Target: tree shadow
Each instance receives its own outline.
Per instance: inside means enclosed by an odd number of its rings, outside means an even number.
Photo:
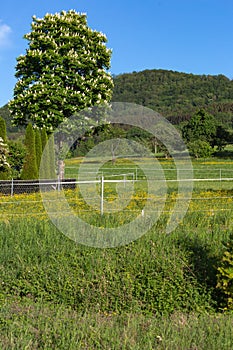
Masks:
[[[214,157],[225,159],[232,159],[233,157],[233,150],[229,150],[223,149],[224,150],[220,150],[213,153]]]
[[[215,308],[219,309],[222,300],[222,296],[221,292],[216,289],[217,281],[217,268],[220,264],[221,257],[216,255],[206,243],[197,238],[189,238],[187,236],[180,238],[178,244],[180,249],[184,251],[186,256],[188,259],[188,269],[187,273],[190,274],[191,273],[195,278],[200,287],[210,293]]]

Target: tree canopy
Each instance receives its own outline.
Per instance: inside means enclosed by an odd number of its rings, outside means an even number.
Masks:
[[[25,55],[17,57],[16,76],[18,80],[14,89],[14,96],[9,105],[14,125],[26,125],[30,122],[39,127],[46,127],[47,131],[51,132],[64,120],[84,108],[105,103],[111,99],[113,84],[111,75],[107,71],[110,66],[111,50],[106,47],[106,37],[103,33],[90,29],[87,24],[86,15],[71,11],[52,14],[47,14],[42,18],[33,17],[31,32],[23,37],[28,40],[29,45]]]
[[[216,133],[216,122],[213,116],[205,111],[206,110],[201,109],[195,113],[187,123],[183,126],[182,133],[185,140],[189,142],[196,141],[197,139],[211,143]]]

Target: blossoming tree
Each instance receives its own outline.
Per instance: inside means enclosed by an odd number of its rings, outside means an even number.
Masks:
[[[31,32],[24,36],[30,43],[25,55],[17,57],[16,76],[18,80],[14,89],[14,96],[9,105],[14,125],[26,125],[30,122],[38,127],[46,127],[47,131],[51,132],[65,119],[85,108],[108,102],[111,98],[113,85],[112,77],[107,71],[110,66],[111,50],[106,47],[106,37],[103,33],[90,29],[87,24],[86,15],[70,10],[71,11],[52,14],[46,14],[43,19],[34,17],[31,26]],[[81,120],[82,125],[86,120]]]
[[[8,150],[7,144],[4,141],[2,137],[0,137],[0,179],[5,179],[9,175],[8,173],[10,169],[10,166],[7,160]]]

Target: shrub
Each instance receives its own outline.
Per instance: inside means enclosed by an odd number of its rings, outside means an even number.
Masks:
[[[211,156],[213,152],[213,150],[208,142],[201,140],[195,140],[197,141],[190,142],[188,145],[188,147],[190,154],[196,158],[207,158]]]
[[[6,125],[5,121],[1,116],[0,118],[0,136],[3,140],[5,143],[7,139],[6,130]]]
[[[16,141],[9,140],[8,144],[9,148],[9,154],[8,156],[10,167],[11,165],[12,177],[15,179],[19,178],[22,170],[24,160],[26,153],[26,149],[22,142],[18,140]]]
[[[230,238],[226,245],[226,250],[223,255],[220,266],[218,267],[217,282],[217,288],[224,293],[224,309],[231,310],[233,310],[233,234],[231,234]]]
[[[10,173],[10,165],[7,160],[8,152],[8,147],[6,143],[5,142],[1,136],[0,139],[0,179],[7,179]]]

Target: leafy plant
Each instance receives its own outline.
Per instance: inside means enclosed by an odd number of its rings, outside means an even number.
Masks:
[[[6,143],[5,142],[1,136],[0,138],[0,179],[5,179],[8,177],[10,168],[10,165],[7,160],[8,152],[8,147]]]
[[[24,144],[19,140],[16,141],[10,140],[8,142],[9,150],[9,154],[8,156],[10,167],[11,165],[12,177],[16,179],[20,177],[20,175],[23,165],[24,160],[26,153],[26,148]]]
[[[224,309],[231,310],[233,310],[233,234],[231,234],[229,240],[226,244],[226,250],[223,255],[220,266],[218,267],[217,282],[218,280],[217,287],[217,288],[221,290],[223,292],[225,305]]]
[[[188,147],[190,154],[196,158],[208,158],[212,155],[213,151],[213,150],[209,144],[208,142],[201,140],[196,140],[189,143],[188,142]]]

